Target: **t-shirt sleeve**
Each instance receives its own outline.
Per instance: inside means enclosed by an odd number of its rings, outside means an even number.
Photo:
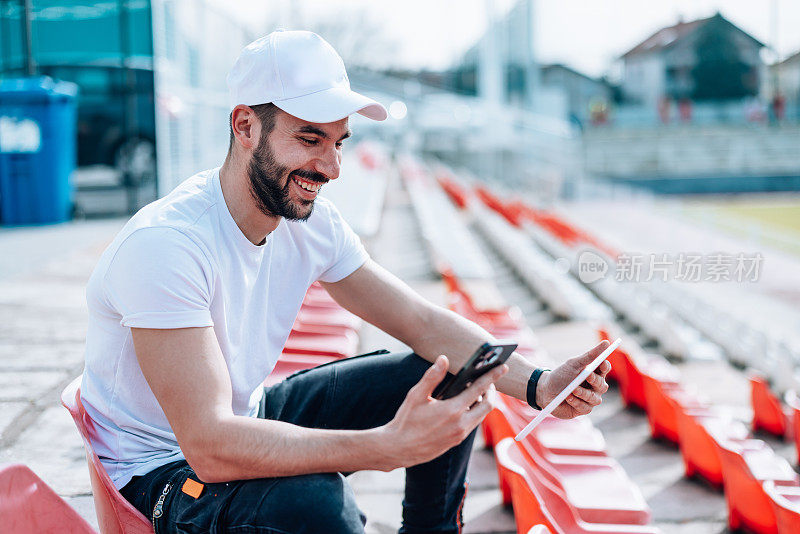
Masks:
[[[334,205],[329,203],[330,215],[335,245],[335,251],[331,262],[318,278],[321,282],[337,282],[351,274],[368,260],[369,256],[359,237],[346,222]]]
[[[211,264],[199,246],[179,230],[165,227],[139,229],[126,238],[121,244],[109,264],[103,280],[104,291],[111,305],[121,316],[120,324],[127,327],[165,329],[213,326],[210,310],[212,275]]]

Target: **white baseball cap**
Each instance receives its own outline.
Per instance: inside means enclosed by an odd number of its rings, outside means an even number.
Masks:
[[[227,77],[231,109],[240,104],[249,105],[272,103],[287,113],[309,122],[322,123],[335,122],[357,112],[373,120],[385,120],[388,115],[384,106],[374,100],[351,90],[344,63],[333,47],[317,34],[307,31],[295,31],[277,30],[253,42],[243,49]]]

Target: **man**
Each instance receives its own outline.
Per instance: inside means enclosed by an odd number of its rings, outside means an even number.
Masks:
[[[320,187],[339,176],[343,141],[349,136],[348,115],[357,112],[377,121],[387,118],[383,106],[351,90],[342,61],[330,45],[313,33],[277,31],[245,47],[228,77],[231,96],[231,144],[223,167],[199,173],[133,216],[103,255],[86,288],[90,314],[82,400],[97,429],[93,444],[121,494],[153,521],[156,532],[360,532],[365,520],[342,473],[366,469],[390,470],[407,467],[402,532],[458,532],[466,468],[476,426],[492,408],[487,396],[496,381],[501,391],[541,406],[555,396],[605,345],[544,373],[516,353],[504,367],[487,374],[455,398],[438,402],[429,395],[450,369],[457,370],[489,334],[476,325],[423,299],[369,258],[359,240],[329,201],[317,197]],[[365,355],[303,371],[266,390],[261,385],[275,365],[309,285],[318,279],[339,304],[409,345],[415,352]],[[606,390],[607,364],[557,410],[562,418],[588,413]]]

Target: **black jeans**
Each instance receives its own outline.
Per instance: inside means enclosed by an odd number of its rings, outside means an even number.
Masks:
[[[199,480],[185,461],[178,461],[160,467],[141,477],[136,477],[121,490],[123,496],[151,520],[160,497],[168,483],[170,488],[162,500],[161,512],[154,522],[155,533],[233,532],[238,533],[344,533],[363,532],[366,518],[356,505],[353,492],[342,473],[317,474],[205,484],[199,496],[194,497],[180,490],[188,477]],[[296,373],[280,383],[265,389],[259,416],[313,428],[360,430],[377,427],[391,420],[410,388],[418,382],[430,363],[413,353],[388,353],[384,351],[341,360]],[[465,495],[465,477],[475,431],[466,440],[434,460],[407,469],[401,533],[458,533],[461,525],[461,509]]]

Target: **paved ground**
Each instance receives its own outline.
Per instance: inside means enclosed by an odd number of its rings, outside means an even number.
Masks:
[[[96,524],[82,444],[66,411],[59,404],[59,395],[64,386],[81,372],[86,324],[84,285],[100,253],[123,223],[120,219],[27,229],[0,229],[0,462],[25,462],[89,521]],[[666,533],[717,533],[725,531],[725,506],[722,494],[698,483],[683,479],[679,452],[674,447],[649,440],[645,415],[624,410],[613,389],[592,417],[607,439],[609,451],[641,488],[653,510],[654,520]],[[369,243],[373,256],[430,299],[441,301],[444,291],[432,274],[405,196],[395,189],[390,196],[380,233]],[[477,445],[470,468],[471,490],[466,505],[467,533],[514,532],[513,515],[500,507],[492,455]],[[399,524],[403,477],[401,470],[390,473],[365,472],[351,476],[360,504],[369,517],[369,533],[395,532]],[[565,357],[594,342],[580,325],[545,326],[551,319],[534,296],[521,290],[519,284],[495,258],[498,287],[508,300],[520,305],[541,337],[556,348],[553,353]],[[748,416],[747,390],[743,375],[716,361],[682,365],[684,383],[697,386],[717,403],[729,406],[745,421]],[[398,348],[397,342],[367,326],[362,333],[362,348]],[[795,464],[791,445],[773,440],[771,444]]]

